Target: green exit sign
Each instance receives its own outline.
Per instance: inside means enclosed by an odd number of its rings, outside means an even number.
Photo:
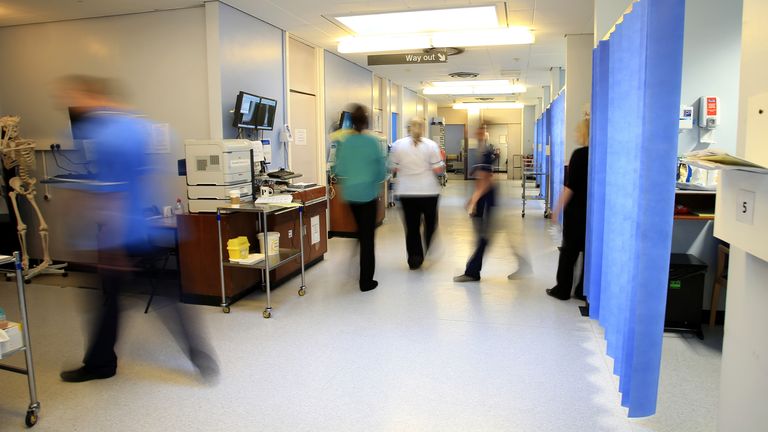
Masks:
[[[680,280],[673,280],[675,281],[670,281],[669,288],[672,289],[681,289],[682,284]]]

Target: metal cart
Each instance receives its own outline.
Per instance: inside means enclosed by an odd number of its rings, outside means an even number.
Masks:
[[[306,295],[304,254],[304,244],[303,205],[291,207],[269,204],[246,203],[248,204],[241,204],[237,207],[226,206],[217,208],[217,223],[219,247],[220,277],[222,300],[221,306],[224,313],[229,313],[231,302],[226,293],[224,278],[224,267],[235,267],[261,270],[263,286],[267,294],[267,302],[263,314],[263,318],[270,318],[272,314],[271,297],[270,271],[275,269],[294,259],[300,259],[301,275],[301,285],[298,291],[299,296]],[[265,253],[264,260],[254,264],[238,264],[224,259],[221,225],[221,214],[244,212],[258,214],[258,229],[264,233],[264,249],[268,249],[269,242],[268,229],[268,216],[286,213],[293,211],[299,211],[299,233],[300,249],[294,249],[280,248],[276,262],[272,263],[270,256]]]
[[[26,359],[26,369],[0,364],[0,370],[4,370],[20,374],[27,375],[29,388],[30,402],[25,418],[25,422],[28,427],[34,426],[37,422],[40,409],[40,403],[37,398],[35,377],[33,363],[30,339],[25,293],[25,285],[22,268],[21,256],[19,252],[14,252],[13,257],[0,256],[0,265],[14,263],[22,327],[21,332],[23,340],[23,345],[17,349],[11,351],[0,355],[0,358],[6,358],[23,351]]]
[[[549,217],[550,211],[549,207],[548,192],[549,178],[548,173],[536,169],[533,159],[525,158],[523,160],[522,185],[522,217],[525,217],[526,205],[528,200],[539,200],[544,201],[544,217]],[[528,188],[529,180],[534,183],[535,194],[528,194]]]

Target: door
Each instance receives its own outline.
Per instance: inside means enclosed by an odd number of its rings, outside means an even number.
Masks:
[[[302,174],[303,176],[295,181],[302,182],[320,183],[320,177],[318,171],[318,157],[319,151],[317,139],[317,123],[316,96],[291,91],[289,95],[290,99],[290,109],[291,129],[293,137],[291,144],[291,171]]]

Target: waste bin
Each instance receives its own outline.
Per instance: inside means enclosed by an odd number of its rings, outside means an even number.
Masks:
[[[702,323],[702,309],[705,279],[708,265],[693,255],[687,254],[671,254],[665,321],[665,331],[688,332],[694,333],[703,340]]]

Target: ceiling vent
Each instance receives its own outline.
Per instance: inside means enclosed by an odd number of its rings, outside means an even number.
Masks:
[[[454,72],[449,74],[450,77],[455,78],[469,79],[470,78],[477,78],[479,75],[479,73],[471,72]]]
[[[431,47],[433,48],[427,48],[422,51],[428,54],[435,52],[446,52],[447,56],[452,56],[459,55],[465,52],[464,48],[455,47],[439,48]]]
[[[507,78],[520,78],[521,76],[521,71],[519,70],[501,70],[500,73],[501,76]]]

